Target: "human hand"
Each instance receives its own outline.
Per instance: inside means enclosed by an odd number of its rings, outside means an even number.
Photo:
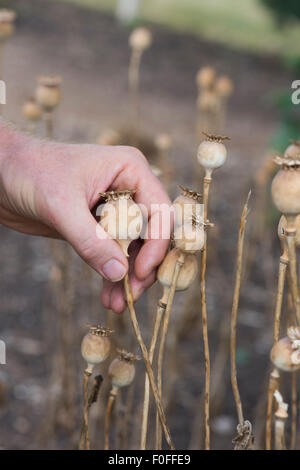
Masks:
[[[126,304],[121,280],[128,269],[128,261],[118,244],[107,236],[99,238],[96,233],[97,223],[91,212],[99,200],[99,193],[107,190],[136,189],[135,202],[145,205],[150,214],[150,204],[170,204],[169,199],[161,184],[153,174],[145,158],[138,150],[131,147],[65,144],[39,141],[20,134],[0,123],[0,138],[1,142],[0,157],[1,182],[0,191],[0,223],[23,233],[66,239],[81,257],[104,278],[101,298],[104,306],[120,313],[124,310]],[[155,281],[155,272],[165,255],[169,243],[167,239],[148,239],[143,242],[135,241],[130,249],[130,280],[135,300]],[[149,221],[150,226],[160,223],[156,213]]]

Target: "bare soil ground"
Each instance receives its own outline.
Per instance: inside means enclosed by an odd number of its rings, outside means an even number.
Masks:
[[[217,224],[218,240],[211,252],[212,266],[208,274],[208,306],[212,361],[216,358],[223,330],[219,325],[224,317],[229,321],[239,215],[254,175],[265,156],[270,136],[276,125],[277,114],[268,98],[273,91],[289,88],[292,78],[281,66],[276,57],[251,55],[224,48],[187,35],[179,35],[153,26],[154,44],[143,58],[142,77],[142,102],[143,128],[150,136],[162,131],[171,133],[174,143],[172,161],[176,174],[176,183],[189,186],[192,180],[196,147],[195,134],[195,75],[200,66],[210,63],[221,73],[229,74],[235,82],[235,93],[230,105],[226,133],[231,136],[228,163],[216,175],[212,192],[212,220]],[[64,98],[56,120],[56,138],[65,141],[94,142],[102,128],[122,126],[128,117],[127,70],[129,57],[128,30],[117,24],[112,17],[72,6],[44,0],[14,0],[10,3],[18,12],[17,32],[7,45],[5,56],[5,77],[8,93],[5,117],[24,128],[21,112],[23,100],[34,91],[36,76],[43,74],[62,74]],[[51,351],[45,337],[54,327],[44,310],[48,303],[47,282],[51,264],[46,241],[15,233],[2,227],[0,231],[0,300],[1,325],[0,336],[7,343],[7,366],[0,366],[0,378],[3,389],[3,403],[0,409],[0,447],[4,449],[40,449],[39,433],[47,418],[45,395],[50,377],[49,358]],[[239,379],[246,416],[252,420],[257,416],[257,405],[265,390],[265,379],[268,368],[268,353],[272,336],[270,318],[276,275],[276,267],[269,255],[273,242],[270,237],[262,247],[255,248],[258,259],[247,274],[243,287],[239,320]],[[199,395],[203,387],[203,368],[200,320],[180,341],[176,355],[181,372],[171,394],[170,406],[171,426],[178,448],[199,447],[203,442],[196,435],[202,419],[202,413],[194,420]],[[235,432],[236,419],[226,360],[226,371],[220,386],[224,394],[220,408],[212,420],[212,440],[214,448],[230,448]],[[79,332],[74,338],[74,352],[79,355],[79,341],[86,322],[90,320],[89,285],[80,291],[74,323]],[[55,447],[71,447],[63,439],[56,439]],[[199,298],[189,307],[199,312]],[[177,321],[184,300],[178,301]],[[105,318],[100,306],[100,324]],[[81,413],[79,392],[77,414]],[[254,223],[249,215],[249,231]],[[144,310],[145,303],[139,302],[139,309]]]

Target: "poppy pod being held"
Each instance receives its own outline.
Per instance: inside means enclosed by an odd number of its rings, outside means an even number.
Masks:
[[[229,140],[229,138],[225,136],[217,136],[203,133],[206,137],[204,141],[199,145],[198,150],[197,158],[199,163],[203,166],[208,174],[211,175],[212,171],[220,167],[225,163],[227,156],[227,151],[225,146],[223,143],[224,140]]]
[[[136,190],[124,190],[120,191],[112,191],[99,194],[107,201],[101,208],[100,219],[100,224],[105,231],[114,239],[118,242],[126,256],[128,256],[128,248],[131,242],[139,237],[142,230],[143,222],[142,212],[138,205],[133,201],[132,197]]]
[[[16,14],[14,11],[5,9],[0,9],[0,40],[4,40],[10,37],[13,33],[15,28],[14,23],[14,22],[16,18]]]
[[[107,328],[99,326],[90,326],[89,331],[84,337],[82,341],[81,348],[81,352],[83,357],[88,365],[87,369],[86,369],[88,373],[92,373],[94,366],[101,363],[106,360],[108,356],[110,351],[111,343],[109,337],[113,331]]]
[[[37,101],[42,107],[45,111],[50,112],[60,103],[61,97],[61,91],[60,87],[63,80],[58,76],[52,77],[43,76],[38,78],[38,86],[36,92],[36,97]]]

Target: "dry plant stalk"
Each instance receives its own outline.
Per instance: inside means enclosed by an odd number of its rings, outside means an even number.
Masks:
[[[112,388],[110,392],[108,401],[107,405],[105,423],[105,431],[104,446],[104,450],[109,450],[109,434],[110,424],[111,414],[114,402],[116,397],[118,393],[118,389],[116,388]]]
[[[283,297],[287,266],[289,261],[287,249],[287,244],[285,240],[282,241],[283,247],[283,252],[280,258],[279,265],[278,279],[277,292],[275,312],[274,319],[274,338],[273,343],[275,344],[279,339],[281,314]],[[269,381],[268,392],[267,406],[266,429],[266,450],[271,450],[272,428],[272,419],[273,397],[275,389],[278,388],[279,378],[279,373],[276,369],[271,372]]]
[[[124,281],[124,285],[128,307],[130,314],[131,320],[137,340],[139,344],[143,357],[151,388],[154,398],[159,416],[166,440],[170,448],[173,450],[175,449],[170,434],[170,432],[167,425],[166,418],[162,405],[157,385],[156,384],[151,364],[146,346],[143,340],[137,319],[134,307],[133,297],[129,280],[128,274],[125,275]]]
[[[205,450],[210,450],[210,421],[209,423],[210,415],[210,358],[208,334],[207,317],[206,294],[206,287],[205,282],[206,276],[207,254],[207,242],[205,242],[201,257],[201,268],[200,272],[201,292],[201,301],[202,323],[205,363],[205,397],[204,410],[205,432]],[[205,176],[204,179],[203,193],[204,215],[204,221],[206,222],[207,218],[209,190],[211,181],[211,176]]]
[[[145,451],[147,442],[148,420],[149,411],[150,393],[150,389],[149,378],[146,372],[145,377],[144,398],[143,409],[142,424],[140,449]],[[153,333],[149,349],[149,359],[152,366],[152,364],[154,355],[156,347],[158,336],[159,331],[162,319],[165,313],[166,305],[160,301],[159,301],[156,315]]]
[[[231,335],[230,339],[231,347],[231,381],[237,412],[239,424],[238,428],[239,440],[239,448],[236,444],[235,449],[250,449],[253,441],[250,428],[250,436],[249,433],[249,422],[244,420],[242,405],[237,380],[236,355],[236,343],[237,321],[238,308],[239,302],[241,281],[243,262],[243,251],[248,209],[248,204],[251,193],[251,191],[249,191],[247,199],[242,212],[239,231],[237,256],[236,275],[232,309],[231,316]],[[245,447],[242,445],[243,441],[243,435],[245,432]],[[237,442],[237,437],[234,441]]]
[[[291,435],[291,441],[290,448],[291,450],[295,450],[297,431],[297,377],[296,372],[292,372],[291,377],[291,392],[292,414]]]
[[[170,288],[169,293],[165,314],[163,320],[161,336],[158,357],[157,383],[160,396],[162,401],[162,375],[164,354],[166,339],[172,307],[177,283],[181,267],[183,266],[185,259],[185,254],[181,253],[176,263]],[[156,423],[156,450],[162,450],[162,433],[161,426],[159,421],[159,417],[157,414]]]
[[[278,408],[275,414],[275,450],[286,450],[285,433],[285,423],[288,417],[288,413],[287,412],[288,406],[283,400],[282,396],[278,390],[275,390],[274,394],[274,398],[275,398],[278,404]]]
[[[93,385],[91,391],[87,400],[87,413],[88,413],[92,405],[97,402],[98,397],[101,385],[103,381],[103,376],[99,375],[94,378],[94,380]],[[88,429],[86,425],[86,422],[85,417],[81,427],[80,441],[79,446],[79,450],[84,450],[86,447],[86,445]]]

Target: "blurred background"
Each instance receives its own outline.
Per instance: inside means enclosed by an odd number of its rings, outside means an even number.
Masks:
[[[128,39],[133,27],[146,26],[152,31],[152,44],[143,56],[140,72],[140,146],[166,185],[172,198],[179,193],[178,183],[202,191],[196,159],[197,146],[201,137],[199,129],[216,130],[231,137],[226,165],[217,171],[212,185],[210,219],[216,226],[210,231],[207,282],[208,321],[212,367],[212,449],[231,449],[237,421],[230,383],[228,344],[239,219],[249,188],[253,191],[248,219],[245,263],[238,322],[238,378],[246,418],[253,422],[257,449],[263,446],[270,347],[272,343],[272,323],[280,249],[276,231],[279,216],[273,208],[269,196],[269,186],[274,170],[271,157],[284,151],[291,138],[300,139],[300,107],[291,102],[292,81],[300,78],[300,5],[296,0],[225,0],[12,0],[0,2],[0,7],[12,9],[17,13],[15,34],[5,42],[3,53],[3,75],[7,88],[7,103],[3,108],[3,116],[21,129],[32,133],[32,128],[22,112],[23,104],[35,92],[37,76],[58,75],[62,77],[62,100],[54,115],[54,138],[61,141],[87,143],[118,141],[131,144],[127,126],[132,107],[128,90],[128,68],[131,54]],[[0,232],[0,337],[7,345],[7,365],[0,365],[0,449],[71,449],[78,444],[82,412],[82,375],[84,364],[80,352],[80,343],[89,323],[107,324],[115,330],[115,345],[137,352],[127,313],[118,316],[101,308],[99,297],[101,280],[84,265],[78,257],[59,242],[56,252],[47,240],[26,236],[1,227]],[[199,287],[197,283],[190,291],[177,295],[169,335],[165,369],[165,403],[174,440],[179,449],[203,449],[203,408],[204,368]],[[143,364],[139,361],[136,383],[121,394],[115,409],[111,448],[138,448],[143,390]],[[204,67],[212,67],[216,74],[230,79],[232,89],[216,112],[214,105],[216,97],[205,95],[196,80],[197,72]],[[156,303],[162,291],[156,285],[136,304],[145,339],[149,343]],[[98,402],[91,412],[92,448],[103,448],[103,411],[109,388],[104,379]],[[168,135],[171,145],[162,161],[157,136]],[[290,377],[287,373],[283,382],[286,389],[285,401],[290,397]],[[37,136],[46,137],[42,120],[34,129]],[[106,364],[100,370],[105,377]]]

